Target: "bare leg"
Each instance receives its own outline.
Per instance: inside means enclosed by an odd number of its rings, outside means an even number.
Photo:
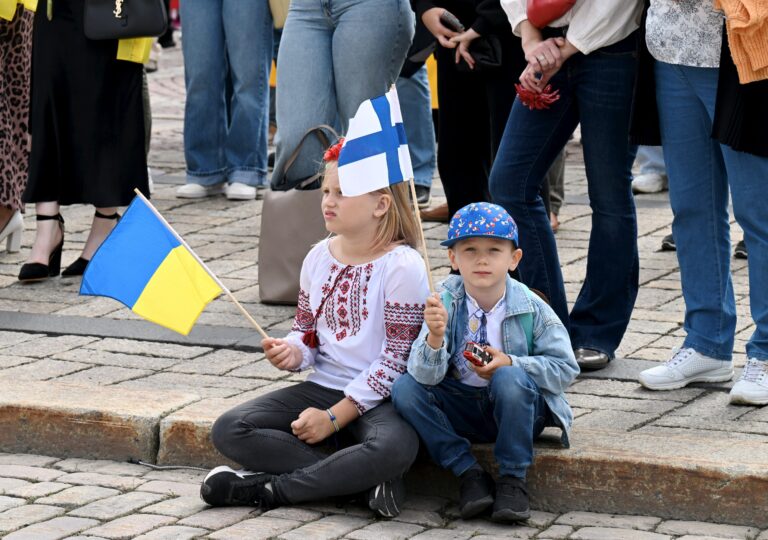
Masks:
[[[82,252],[81,257],[89,261],[92,256],[117,223],[117,219],[108,219],[100,218],[94,215],[91,228],[89,234]],[[110,207],[108,208],[96,208],[97,211],[104,215],[110,216],[117,212],[117,207]]]

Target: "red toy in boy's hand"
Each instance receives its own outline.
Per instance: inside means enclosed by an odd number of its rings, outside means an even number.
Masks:
[[[542,91],[540,94],[524,88],[521,84],[515,84],[515,88],[522,104],[526,106],[531,110],[537,110],[548,109],[551,104],[560,99],[559,90],[555,89],[553,92],[551,85],[548,84]]]
[[[478,367],[482,367],[490,363],[493,359],[490,353],[486,352],[482,346],[474,342],[467,342],[463,354],[464,358]]]

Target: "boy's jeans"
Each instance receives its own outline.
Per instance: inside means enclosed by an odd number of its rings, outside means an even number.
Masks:
[[[499,467],[499,474],[524,478],[533,458],[533,441],[547,425],[553,425],[550,413],[540,389],[520,366],[499,367],[487,387],[474,387],[466,385],[448,376],[437,386],[420,385],[409,373],[400,377],[393,386],[392,399],[398,413],[414,427],[435,462],[459,476],[477,462],[471,451],[471,442],[490,443],[495,441],[494,454]]]
[[[764,201],[768,180],[768,158],[735,151],[711,138],[718,81],[718,68],[685,67],[656,61],[656,90],[670,189],[670,200],[674,216],[672,228],[676,244],[686,311],[684,325],[686,336],[684,345],[713,358],[728,360],[732,355],[737,315],[730,272],[731,245],[728,206],[729,186],[736,220],[743,230],[748,253],[750,309],[756,328],[746,346],[747,357],[768,361],[768,207]]]
[[[436,146],[434,126],[432,116],[431,96],[426,64],[409,78],[399,77],[396,84],[407,139],[414,173],[414,181],[416,185],[431,188],[436,162]]]
[[[266,184],[269,99],[269,76],[273,50],[273,36],[272,19],[267,2],[235,0],[184,0],[181,4],[184,38],[182,43],[185,68],[186,97],[184,132],[184,145],[187,168],[187,182],[209,186],[228,181],[254,186]]]

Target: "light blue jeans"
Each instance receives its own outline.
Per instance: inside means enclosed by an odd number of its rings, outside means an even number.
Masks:
[[[238,182],[253,186],[266,184],[269,99],[269,74],[273,49],[273,33],[272,18],[267,2],[263,0],[183,0],[180,7],[183,24],[183,52],[185,67],[186,98],[184,132],[184,146],[187,169],[187,182],[208,186],[226,182]],[[231,91],[227,92],[228,80]]]
[[[639,174],[654,174],[666,175],[666,170],[664,161],[663,150],[661,146],[639,146],[637,151],[636,162],[639,168]]]
[[[768,361],[768,206],[764,203],[768,180],[768,159],[743,152],[737,152],[711,138],[719,69],[682,66],[656,62],[656,89],[670,192],[670,201],[674,215],[673,230],[681,272],[682,289],[686,307],[684,326],[687,335],[684,345],[713,358],[729,360],[732,355],[736,322],[736,310],[730,270],[729,186],[735,218],[744,231],[744,238],[748,251],[750,306],[756,329],[746,346],[747,356]]]
[[[285,189],[318,172],[324,149],[316,138],[308,138],[286,176],[284,168],[307,130],[321,124],[338,125],[343,133],[362,102],[385,93],[396,81],[414,32],[414,16],[408,0],[296,0],[291,3],[278,53],[276,161],[272,179],[273,188]]]
[[[398,78],[396,84],[400,105],[414,173],[414,180],[416,185],[431,187],[436,163],[436,146],[434,126],[432,116],[431,96],[426,66],[423,66],[409,78],[403,77]]]

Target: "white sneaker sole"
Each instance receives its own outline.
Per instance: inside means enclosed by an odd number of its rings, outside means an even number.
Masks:
[[[752,397],[748,395],[744,394],[730,394],[729,399],[729,403],[733,404],[750,405],[764,405],[768,404],[768,396],[764,397]]]
[[[683,388],[689,384],[697,382],[711,383],[718,382],[725,382],[729,381],[733,378],[734,372],[732,369],[728,372],[717,372],[704,376],[697,376],[684,379],[677,381],[673,381],[665,383],[652,383],[648,381],[645,381],[641,373],[639,377],[640,384],[647,389],[652,390],[671,390]]]

